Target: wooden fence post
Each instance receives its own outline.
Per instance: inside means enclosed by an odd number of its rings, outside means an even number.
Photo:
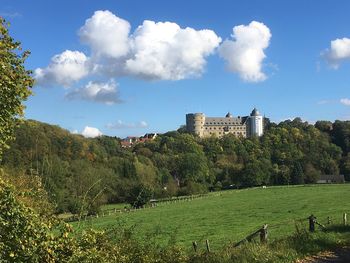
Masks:
[[[196,241],[193,241],[192,243],[194,251],[197,252],[197,248],[198,246]]]
[[[267,242],[268,230],[268,225],[266,224],[264,224],[260,231],[260,239],[261,243],[265,243]]]
[[[206,240],[206,244],[207,252],[210,253],[210,247],[209,240]]]
[[[344,226],[347,225],[347,213],[344,213],[343,216],[343,224]]]
[[[316,217],[313,216],[315,215],[310,215],[308,219],[309,219],[309,230],[310,232],[314,232],[315,230],[315,225]]]

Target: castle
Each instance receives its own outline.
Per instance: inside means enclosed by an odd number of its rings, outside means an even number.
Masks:
[[[246,137],[261,136],[263,133],[263,117],[255,107],[249,116],[239,117],[233,117],[231,113],[227,113],[226,117],[207,117],[202,113],[194,113],[186,114],[186,128],[188,132],[195,134],[202,138],[203,137],[208,137],[212,136],[221,137],[227,134],[232,134],[236,136]]]

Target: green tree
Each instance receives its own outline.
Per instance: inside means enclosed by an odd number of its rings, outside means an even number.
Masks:
[[[323,132],[330,133],[332,129],[332,124],[333,126],[332,122],[328,121],[318,121],[315,123],[315,127],[321,131]]]
[[[25,70],[24,63],[29,54],[29,51],[22,52],[20,43],[16,41],[9,35],[8,26],[3,18],[0,17],[0,94],[0,160],[4,149],[8,147],[8,141],[14,138],[13,133],[14,129],[18,123],[18,118],[23,116],[24,108],[23,102],[31,93],[31,88],[33,85],[34,80],[31,76],[31,71]]]
[[[178,174],[180,178],[181,183],[184,184],[189,181],[204,183],[205,183],[208,178],[209,174],[209,171],[207,163],[208,163],[207,159],[202,152],[201,154],[198,153],[184,153],[179,157],[177,165],[178,170]]]
[[[300,162],[295,162],[292,169],[291,178],[292,184],[303,184],[304,182],[304,173],[302,165]]]
[[[342,158],[340,166],[340,171],[343,175],[344,174],[346,181],[349,181],[350,179],[350,154],[348,153],[347,155]]]

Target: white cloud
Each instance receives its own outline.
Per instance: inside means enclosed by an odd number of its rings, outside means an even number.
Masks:
[[[148,126],[147,122],[143,121],[141,121],[137,123],[126,123],[120,120],[118,120],[118,121],[114,123],[110,123],[106,125],[107,128],[112,129],[125,129],[140,128],[144,128],[148,127]]]
[[[122,102],[119,97],[119,93],[118,91],[117,84],[113,79],[108,82],[96,82],[90,81],[83,87],[72,91],[66,94],[66,98],[70,100],[78,99],[102,103],[109,105],[120,103]]]
[[[13,18],[22,17],[22,14],[18,12],[0,12],[0,17],[4,17]]]
[[[350,59],[350,39],[348,38],[341,38],[343,39],[338,39],[331,41],[331,45],[330,49],[325,50],[321,55],[325,58],[329,65],[334,69],[338,69],[339,66],[342,61]]]
[[[92,127],[86,126],[82,132],[82,135],[87,138],[93,138],[98,137],[102,135],[102,133],[99,129]]]
[[[183,29],[179,27],[176,23],[166,22],[160,22],[156,23],[153,21],[145,20],[142,25],[138,27],[130,39],[132,56],[127,60],[125,65],[127,73],[131,75],[148,79],[173,80],[177,80],[200,75],[204,70],[206,63],[206,57],[212,54],[221,41],[221,38],[216,35],[214,31],[210,30],[197,30],[188,27]]]
[[[226,40],[219,46],[219,53],[221,57],[227,61],[227,69],[238,74],[242,79],[248,82],[257,82],[264,81],[267,77],[262,71],[262,63],[266,56],[264,51],[269,45],[271,34],[269,28],[261,22],[252,21],[249,25],[241,25],[233,27],[233,34],[232,36],[233,40]]]
[[[95,56],[105,56],[114,58],[118,58],[127,55],[129,50],[129,44],[128,35],[129,37],[130,26],[129,22],[118,17],[109,11],[96,11],[92,17],[86,20],[85,25],[79,29],[79,35],[82,42],[88,44],[91,48]]]
[[[65,87],[69,87],[73,83],[79,80],[88,75],[89,71],[88,66],[88,59],[83,52],[66,50],[63,53],[53,56],[49,65],[45,68],[37,68],[34,73],[34,77],[36,80],[38,85],[43,86],[57,85],[61,85]]]
[[[196,30],[190,27],[182,28],[175,23],[167,22],[157,22],[146,20],[131,35],[129,22],[116,16],[111,11],[99,11],[95,12],[80,29],[78,33],[81,41],[89,46],[91,50],[91,54],[89,58],[79,51],[66,51],[53,57],[49,65],[45,68],[39,68],[35,70],[35,77],[38,85],[47,86],[56,84],[68,87],[75,82],[89,75],[96,75],[111,77],[128,76],[152,80],[177,80],[199,76],[204,72],[207,57],[215,52],[221,41],[220,37],[216,35],[214,31],[206,29],[202,30]]]
[[[346,98],[342,98],[341,100],[340,98],[340,103],[347,106],[350,106],[350,99]]]
[[[330,100],[321,100],[316,103],[319,105],[323,105],[332,103],[332,101]]]

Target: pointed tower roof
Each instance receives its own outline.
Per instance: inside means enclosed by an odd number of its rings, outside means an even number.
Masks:
[[[256,108],[254,108],[250,115],[251,116],[261,116],[259,112]]]

